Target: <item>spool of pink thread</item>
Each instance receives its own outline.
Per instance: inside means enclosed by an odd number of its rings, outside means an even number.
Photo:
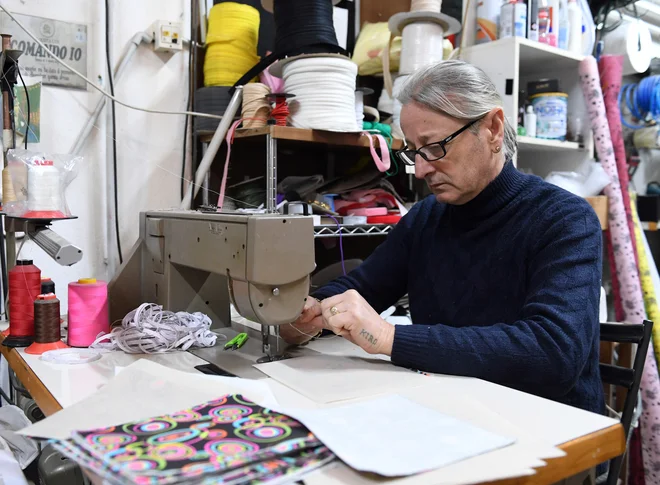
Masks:
[[[68,290],[68,345],[74,347],[87,347],[93,343],[99,335],[110,332],[107,283],[96,279],[88,278],[69,283]]]

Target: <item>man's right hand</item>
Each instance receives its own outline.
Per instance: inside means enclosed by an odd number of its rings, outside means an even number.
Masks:
[[[299,345],[308,341],[319,333],[324,328],[323,324],[323,320],[321,312],[321,304],[314,298],[308,297],[301,314],[296,321],[290,324],[285,324],[280,326],[280,335],[288,344]]]

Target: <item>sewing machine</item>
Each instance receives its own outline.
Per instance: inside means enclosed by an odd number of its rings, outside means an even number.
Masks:
[[[140,214],[140,238],[109,287],[111,321],[121,320],[128,312],[144,302],[155,302],[172,311],[204,312],[213,320],[212,330],[231,327],[230,302],[243,317],[260,324],[264,352],[270,361],[283,357],[283,350],[278,326],[292,322],[300,315],[310,288],[310,275],[315,268],[312,218],[294,215],[227,213],[186,211],[154,211]]]

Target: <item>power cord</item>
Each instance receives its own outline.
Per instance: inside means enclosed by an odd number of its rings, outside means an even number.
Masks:
[[[120,237],[118,201],[118,174],[116,132],[116,117],[114,95],[113,73],[110,52],[110,15],[109,0],[105,0],[105,43],[107,70],[108,80],[111,94],[113,97],[111,100],[111,116],[112,132],[111,136],[112,142],[113,168],[114,202],[115,228],[117,249],[120,265],[123,264],[123,260]]]
[[[191,92],[194,87],[192,82],[193,62],[193,52],[197,44],[195,40],[196,36],[194,24],[195,0],[191,0],[190,29],[190,33],[191,39],[189,48],[188,63],[188,88],[186,104],[186,110],[189,111],[192,109],[192,96]],[[187,153],[187,144],[189,121],[189,116],[186,114],[184,125],[184,134],[182,154],[182,162],[180,188],[180,194],[182,201],[185,194],[185,176]]]
[[[222,119],[221,115],[213,115],[204,113],[155,110],[138,107],[122,101],[116,98],[112,94],[108,93],[101,88],[93,81],[89,79],[77,70],[62,60],[57,56],[13,15],[11,12],[0,3],[0,10],[7,14],[16,24],[23,31],[32,39],[51,57],[57,62],[78,76],[91,86],[91,87],[118,104],[130,109],[141,111],[154,114],[179,115],[183,115],[203,117],[213,119]]]
[[[30,128],[30,119],[31,111],[29,93],[23,78],[19,67],[16,62],[16,69],[24,89],[25,94],[26,98],[27,109],[26,124],[26,129],[25,133],[24,142],[25,150],[29,149],[28,148],[28,139]]]

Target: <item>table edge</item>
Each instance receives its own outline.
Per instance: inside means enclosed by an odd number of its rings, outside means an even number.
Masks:
[[[619,423],[564,443],[557,446],[567,454],[562,457],[546,459],[546,466],[535,468],[536,474],[528,476],[485,482],[481,485],[538,485],[551,484],[591,468],[624,453],[626,444],[622,425]],[[10,366],[45,415],[49,416],[62,409],[62,407],[16,349],[0,345],[0,349],[0,353],[6,358]],[[0,344],[4,341],[4,336],[0,336]]]

